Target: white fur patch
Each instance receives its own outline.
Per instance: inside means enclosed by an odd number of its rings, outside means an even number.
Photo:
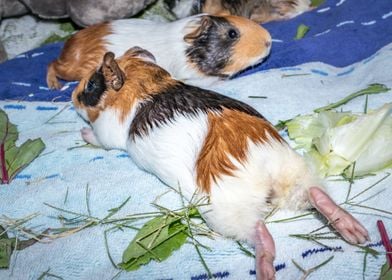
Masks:
[[[284,208],[293,209],[302,209],[309,206],[307,193],[307,189],[312,186],[319,185],[317,181],[303,159],[286,144],[270,139],[270,143],[260,144],[249,143],[249,148],[246,162],[242,165],[234,159],[231,160],[238,168],[234,177],[230,176],[223,176],[212,186],[210,198],[211,205],[208,212],[204,214],[206,219],[210,226],[218,232],[236,239],[253,242],[255,227],[257,222],[261,220],[271,209],[266,202],[267,197],[272,195],[273,199],[272,201]]]
[[[108,51],[112,51],[116,57],[123,55],[130,47],[138,46],[149,51],[155,56],[157,64],[166,70],[176,79],[181,80],[189,84],[196,85],[202,85],[207,86],[218,80],[218,77],[206,76],[195,69],[192,65],[188,64],[185,54],[187,46],[183,39],[188,29],[185,27],[191,22],[197,20],[199,16],[192,16],[184,19],[169,23],[158,23],[146,20],[134,19],[128,19],[118,20],[111,23],[112,33],[104,38],[107,43],[106,47]]]
[[[126,149],[127,141],[129,137],[129,133],[130,125],[135,114],[136,110],[134,109],[137,105],[134,105],[134,108],[131,110],[132,114],[127,116],[123,123],[120,120],[120,112],[113,108],[107,108],[101,112],[99,116],[95,122],[91,124],[98,141],[104,148]]]
[[[189,198],[193,195],[196,189],[195,170],[196,161],[208,132],[207,117],[205,113],[199,113],[196,117],[189,116],[177,115],[172,121],[158,128],[155,127],[149,131],[148,136],[136,137],[134,141],[130,140],[127,147],[128,152],[136,163],[145,170],[154,174],[167,184],[173,187],[180,186],[185,195]]]

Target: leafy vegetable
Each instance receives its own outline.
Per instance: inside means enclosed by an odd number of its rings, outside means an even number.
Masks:
[[[9,267],[11,255],[14,250],[22,250],[36,243],[47,231],[44,231],[42,234],[30,239],[24,240],[20,240],[16,238],[12,238],[8,237],[7,231],[1,226],[0,227],[0,269],[5,269]]]
[[[351,174],[350,166],[356,161],[354,175],[357,176],[373,172],[392,166],[392,152],[390,148],[392,141],[392,119],[390,115],[392,111],[392,103],[390,103],[371,113],[359,115],[346,112],[342,113],[330,111],[324,111],[312,115],[298,116],[287,123],[289,137],[295,141],[299,148],[303,148],[306,152],[305,156],[309,158],[317,167],[321,176],[340,175],[344,172]]]
[[[193,232],[192,234],[190,219],[195,218],[201,218],[200,214],[195,206],[189,206],[184,211],[174,212],[167,210],[166,214],[154,218],[147,222],[140,230],[124,252],[122,263],[118,266],[128,271],[137,269],[142,265],[146,264],[152,260],[162,261],[168,258],[173,252],[181,247],[186,242],[188,235],[194,242]],[[195,245],[197,251],[199,247]]]
[[[294,39],[297,40],[298,40],[304,37],[305,35],[310,29],[309,27],[303,24],[300,24],[297,29],[297,31],[296,35]]]
[[[18,132],[16,126],[9,121],[6,113],[0,109],[0,178],[2,184],[8,184],[15,176],[41,153],[46,146],[40,138],[33,140],[29,139],[18,148],[15,144],[18,138]]]
[[[160,216],[148,221],[140,230],[124,252],[123,255],[123,261],[120,265],[120,267],[128,271],[137,269],[142,265],[146,264],[152,260],[162,261],[168,258],[172,253],[174,251],[178,249],[185,243],[187,236],[187,225],[181,224],[181,218],[170,216]]]

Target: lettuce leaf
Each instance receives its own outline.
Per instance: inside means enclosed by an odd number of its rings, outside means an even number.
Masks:
[[[390,116],[392,111],[392,103],[389,103],[376,110],[367,114],[355,114],[347,112],[342,112],[324,111],[310,115],[299,116],[288,122],[287,125],[289,137],[297,144],[297,148],[301,148],[305,151],[305,155],[316,167],[322,177],[334,175],[351,174],[351,165],[356,162],[354,176],[363,175],[381,170],[392,166],[392,117]]]

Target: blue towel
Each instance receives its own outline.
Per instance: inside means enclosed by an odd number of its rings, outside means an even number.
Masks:
[[[381,48],[392,41],[392,1],[388,0],[369,1],[365,0],[326,0],[321,6],[311,12],[305,13],[291,20],[283,22],[273,22],[263,25],[271,34],[274,40],[270,57],[265,63],[256,68],[245,72],[249,74],[258,71],[274,68],[289,67],[308,62],[318,61],[338,67],[343,67],[369,57]],[[310,28],[303,39],[298,40],[294,39],[299,24],[304,24]]]
[[[291,67],[308,62],[318,61],[338,67],[343,67],[367,58],[392,41],[392,0],[384,0],[370,1],[366,0],[326,0],[321,6],[314,10],[303,14],[291,20],[268,23],[264,25],[269,31],[274,39],[271,54],[265,62],[259,66],[240,74],[245,75],[274,68]],[[46,83],[46,68],[49,62],[57,58],[63,45],[61,42],[44,46],[21,55],[13,59],[0,64],[0,96],[2,100],[8,99],[30,101],[68,101],[76,83],[70,83],[68,88],[61,91],[48,90]],[[294,40],[297,28],[301,23],[310,27],[309,31],[302,40]]]

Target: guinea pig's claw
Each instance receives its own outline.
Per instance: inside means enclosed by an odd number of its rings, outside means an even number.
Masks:
[[[335,203],[324,191],[317,187],[311,187],[309,191],[310,201],[315,208],[323,215],[324,215],[331,224],[342,236],[347,242],[354,244],[359,244],[364,243],[369,240],[369,236],[367,230],[361,225],[359,221],[346,211]]]

